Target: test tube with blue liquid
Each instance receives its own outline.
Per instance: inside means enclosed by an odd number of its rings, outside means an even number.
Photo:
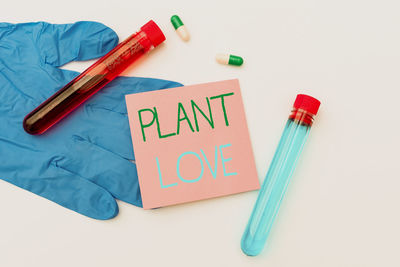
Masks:
[[[242,250],[246,255],[255,256],[259,254],[264,247],[284,195],[302,149],[310,131],[314,118],[320,106],[320,101],[308,95],[298,94],[291,113],[285,127],[271,164],[261,188],[255,205],[241,241],[241,246]]]

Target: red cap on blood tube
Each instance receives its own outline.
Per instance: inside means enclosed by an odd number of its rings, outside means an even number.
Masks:
[[[320,101],[310,96],[303,94],[298,94],[294,103],[293,107],[296,109],[301,109],[306,111],[314,115],[316,115],[318,111],[320,105]]]
[[[160,44],[166,39],[163,33],[156,23],[152,20],[151,20],[144,25],[141,28],[142,31],[145,32],[148,38],[154,47],[158,46]]]

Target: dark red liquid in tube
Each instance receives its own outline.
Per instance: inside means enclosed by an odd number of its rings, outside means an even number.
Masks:
[[[96,62],[91,66],[31,112],[26,116],[23,122],[23,126],[26,132],[30,134],[41,134],[59,121],[116,77],[140,57],[164,41],[165,37],[159,27],[151,20],[140,28],[142,29],[129,37]]]

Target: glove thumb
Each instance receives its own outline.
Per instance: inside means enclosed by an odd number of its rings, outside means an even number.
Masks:
[[[108,27],[98,22],[82,21],[71,24],[51,24],[43,22],[39,22],[36,26],[38,31],[37,35],[38,37],[37,41],[38,51],[41,51],[45,63],[49,64],[55,67],[61,66],[71,61],[78,60],[87,60],[97,58],[104,55],[117,45],[118,41],[118,37],[114,31]]]

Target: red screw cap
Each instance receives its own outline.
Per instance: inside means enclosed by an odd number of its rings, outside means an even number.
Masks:
[[[166,39],[163,33],[156,23],[152,20],[151,20],[144,25],[141,28],[142,31],[145,32],[148,38],[154,47],[155,47],[162,43]]]
[[[304,94],[298,94],[294,103],[293,107],[296,109],[302,109],[312,114],[316,115],[318,111],[320,105],[320,101],[315,98],[312,97]]]

